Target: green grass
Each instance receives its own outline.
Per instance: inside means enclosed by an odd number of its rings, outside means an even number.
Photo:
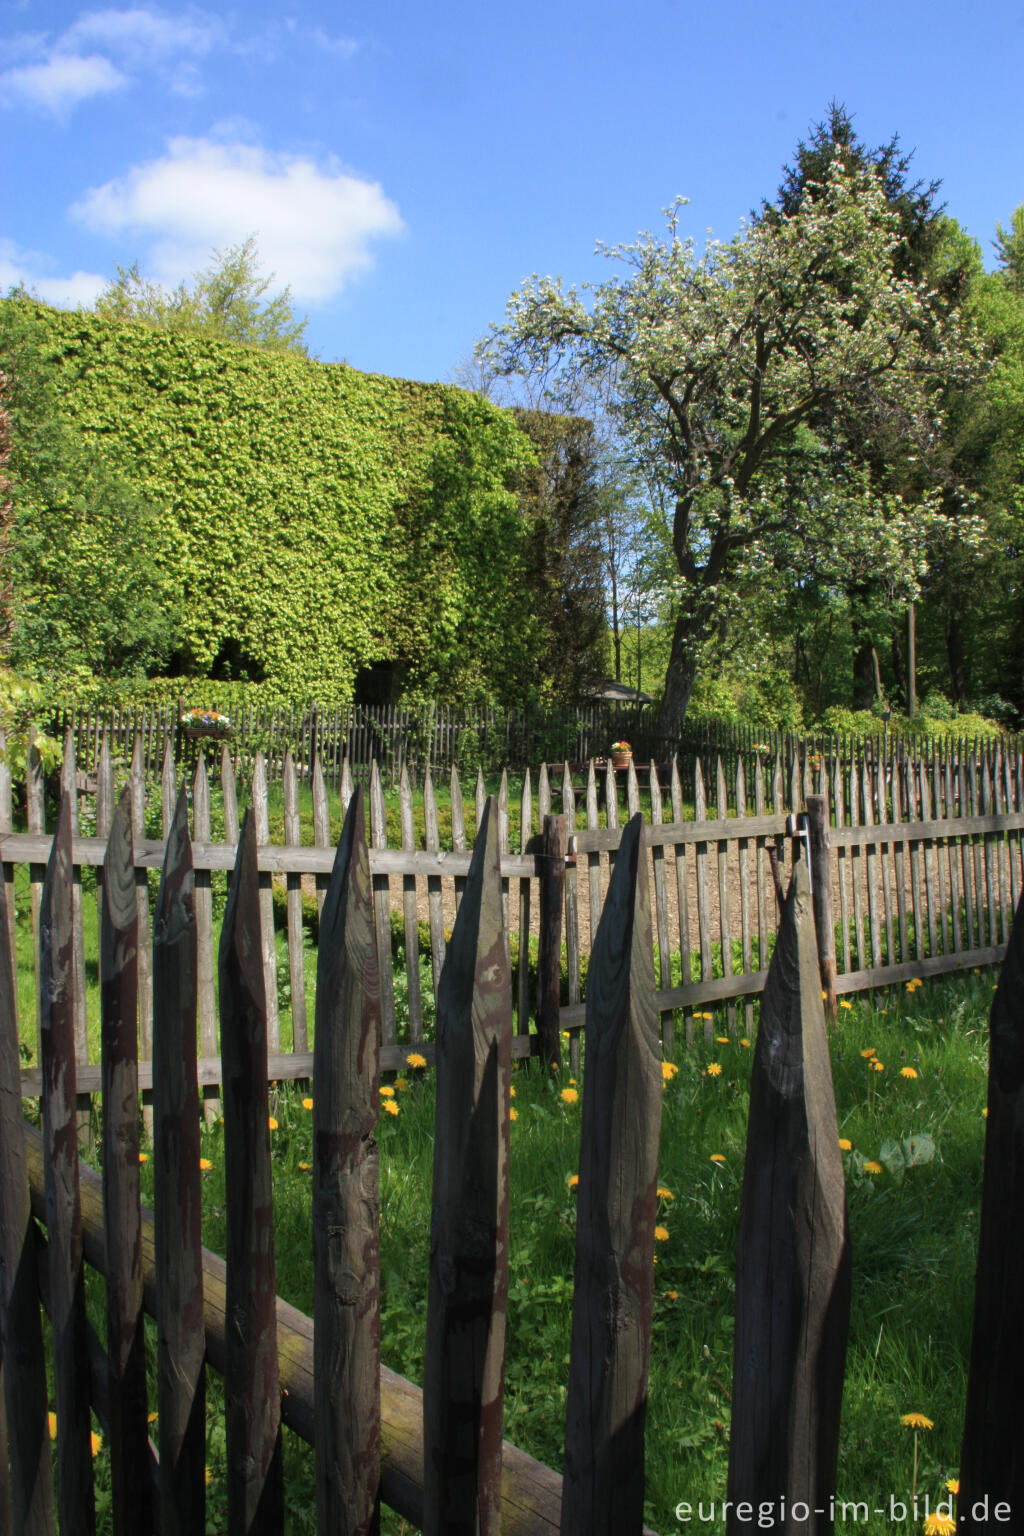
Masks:
[[[957,1470],[970,1336],[983,1143],[987,1021],[993,971],[876,995],[841,1008],[832,1048],[840,1135],[852,1144],[845,1156],[853,1256],[853,1300],[839,1463],[839,1497],[876,1505],[911,1495],[915,1434],[900,1425],[901,1414],[922,1411],[936,1426],[919,1437],[918,1493],[936,1500]],[[752,1049],[725,1034],[725,1009],[714,1014],[714,1039],[677,1052],[678,1072],[665,1088],[660,1164],[660,1217],[669,1237],[658,1244],[647,1439],[647,1521],[662,1533],[676,1529],[675,1504],[725,1498],[732,1371],[734,1260]],[[554,1082],[521,1065],[515,1073],[505,1435],[545,1463],[560,1467],[570,1337],[575,1197],[568,1180],[577,1167],[581,1106],[561,1100],[568,1074]],[[395,1083],[399,1115],[380,1117],[383,1360],[416,1382],[422,1379],[433,1146],[434,1082],[430,1072]],[[312,1308],[311,1189],[311,1117],[296,1086],[272,1093],[276,1245],[279,1293],[307,1312]],[[203,1155],[215,1165],[204,1177],[204,1241],[224,1251],[223,1132],[217,1122],[203,1133]],[[287,1434],[289,1531],[314,1531],[313,1465],[310,1451]],[[223,1500],[223,1421],[219,1381],[210,1373],[211,1530],[218,1530]],[[913,1136],[933,1138],[934,1158],[900,1171],[892,1145]],[[871,1518],[862,1531],[920,1530],[920,1524]],[[407,1527],[389,1511],[383,1529],[395,1536]],[[872,1071],[863,1052],[873,1049],[885,1070]],[[145,1198],[151,1196],[151,1162],[143,1168]]]

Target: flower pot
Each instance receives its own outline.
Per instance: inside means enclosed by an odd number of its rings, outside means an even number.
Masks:
[[[188,740],[215,739],[227,739],[231,733],[231,728],[212,724],[205,725],[201,724],[191,725],[181,724],[180,730],[183,737]]]
[[[628,768],[632,760],[632,752],[613,752],[611,755],[612,766],[617,769]]]

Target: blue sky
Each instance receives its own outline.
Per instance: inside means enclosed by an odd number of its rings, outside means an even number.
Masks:
[[[120,262],[170,285],[207,263],[210,253],[256,234],[266,262],[310,319],[308,341],[319,356],[371,371],[428,380],[448,378],[524,276],[536,271],[577,281],[609,274],[594,241],[629,242],[679,193],[690,199],[682,232],[730,237],[745,214],[778,185],[782,166],[834,97],[848,106],[862,139],[873,145],[898,132],[922,179],[940,178],[947,208],[981,243],[989,263],[995,229],[1024,198],[1020,86],[1024,73],[1024,4],[914,0],[774,5],[727,0],[699,7],[672,0],[620,0],[617,5],[409,3],[160,8],[143,3],[105,8],[0,0],[0,115],[5,148],[0,223],[0,289],[24,280],[50,302],[88,301]]]

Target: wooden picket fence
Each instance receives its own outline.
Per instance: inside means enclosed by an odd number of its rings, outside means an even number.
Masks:
[[[317,976],[313,1129],[314,1318],[303,1317],[276,1298],[267,1082],[270,1067],[258,849],[251,810],[240,832],[218,956],[227,1225],[225,1262],[202,1248],[200,1224],[197,865],[183,789],[171,813],[152,935],[154,1213],[140,1208],[138,1031],[142,978],[137,873],[129,787],[112,815],[101,866],[102,1178],[78,1165],[74,873],[71,793],[64,793],[39,900],[42,1133],[22,1120],[14,978],[7,946],[0,943],[0,1310],[4,1387],[2,1528],[38,1536],[95,1531],[90,1414],[100,1419],[110,1449],[113,1532],[191,1536],[206,1525],[205,1372],[208,1364],[225,1378],[228,1529],[268,1536],[284,1531],[282,1425],[315,1446],[317,1531],[370,1536],[383,1498],[426,1533],[570,1533],[574,1536],[640,1536],[662,1075],[645,824],[637,811],[616,840],[614,867],[592,946],[588,983],[573,1318],[562,1477],[502,1442],[509,1220],[509,1118],[513,1023],[498,802],[486,800],[437,992],[435,1156],[423,1392],[381,1368],[377,1149],[383,993],[363,791],[353,793],[323,900]],[[809,868],[798,861],[764,988],[754,1060],[737,1255],[736,1335],[728,1484],[730,1536],[749,1526],[743,1507],[791,1511],[781,1528],[830,1533],[850,1299],[849,1237]],[[960,1497],[967,1532],[989,1528],[969,1515],[977,1495],[1013,1503],[1024,1491],[1013,1418],[1024,1348],[1019,1322],[1024,1260],[1016,1213],[1024,1196],[1022,1091],[1024,915],[1016,923],[994,1011],[981,1250]],[[107,1344],[100,1343],[85,1315],[84,1261],[106,1276]],[[157,1318],[156,1444],[150,1440],[143,1312]],[[53,1478],[40,1302],[51,1317],[57,1475]],[[0,933],[6,920],[6,884],[0,886]]]
[[[668,765],[675,756],[685,779],[692,779],[694,763],[721,759],[731,783],[741,760],[751,782],[756,759],[770,765],[779,760],[787,784],[796,765],[821,761],[830,781],[837,769],[846,778],[853,765],[875,767],[879,758],[955,766],[1001,753],[1015,759],[1021,751],[1021,739],[1008,737],[997,743],[965,739],[929,739],[881,731],[881,741],[833,733],[799,733],[767,725],[751,726],[711,720],[687,720],[672,737],[660,728],[655,706],[611,701],[529,707],[453,706],[440,702],[383,705],[302,703],[248,706],[232,711],[211,682],[200,697],[181,698],[175,703],[107,707],[69,705],[58,710],[48,727],[62,741],[70,730],[80,770],[94,774],[105,736],[116,761],[130,763],[136,739],[140,740],[142,768],[149,779],[160,774],[168,737],[181,758],[195,730],[183,717],[191,706],[224,709],[232,718],[225,738],[236,774],[248,778],[261,751],[269,783],[280,781],[289,751],[303,781],[310,783],[314,760],[319,760],[326,785],[340,791],[344,764],[355,782],[367,782],[374,761],[386,786],[396,787],[404,771],[415,782],[483,764],[488,769],[504,766],[518,771],[543,759],[585,764],[592,758],[603,762],[615,740],[628,739],[637,760]],[[207,738],[207,749],[221,745],[215,733]]]
[[[720,758],[706,776],[699,759],[686,792],[675,759],[664,790],[656,764],[619,770],[589,762],[584,775],[540,766],[535,797],[528,769],[519,798],[518,848],[510,850],[508,775],[496,796],[506,942],[514,967],[515,1052],[558,1058],[560,1033],[569,1032],[571,1065],[578,1066],[587,962],[620,837],[620,818],[643,809],[655,931],[660,1027],[668,1051],[680,1024],[685,1038],[715,1029],[708,1008],[725,1005],[728,1030],[752,1025],[753,1000],[764,987],[778,907],[773,860],[783,881],[793,831],[808,843],[829,1008],[840,994],[1001,961],[1023,879],[1024,759],[998,752],[978,760],[882,758],[828,774],[824,758],[796,761],[786,782],[782,763],[755,759],[751,789],[742,758],[730,784]],[[455,769],[450,777],[450,846],[441,848],[437,799],[429,773],[423,786],[424,846],[417,846],[412,790],[404,774],[399,789],[400,846],[390,846],[382,778],[373,766],[368,791],[372,893],[381,976],[383,1067],[394,1070],[411,1048],[432,1056],[429,1023],[486,793],[479,773],[470,808]],[[272,1076],[302,1078],[311,1074],[302,881],[321,909],[332,863],[331,816],[349,805],[354,783],[344,763],[338,800],[328,791],[318,758],[312,765],[312,827],[301,824],[299,769],[286,751],[283,772],[284,844],[271,845],[266,765],[257,753],[250,793],[258,851],[261,933]],[[199,958],[198,1011],[201,1083],[212,1089],[220,1075],[214,952],[214,893],[234,864],[239,834],[238,787],[231,755],[222,747],[218,771],[226,841],[211,841],[211,782],[201,750],[190,774]],[[168,738],[162,763],[162,838],[146,838],[144,742],[136,736],[128,782],[132,812],[141,973],[140,1043],[144,1089],[150,1090],[152,1025],[148,988],[152,967],[148,871],[161,866],[172,821],[179,768]],[[60,779],[71,806],[74,971],[85,976],[82,868],[102,865],[119,782],[108,739],[101,741],[91,797],[81,802],[74,737],[68,733]],[[36,947],[44,871],[49,852],[42,771],[34,758],[25,791],[29,832],[14,834],[11,780],[0,763],[0,848],[13,956],[16,865],[28,865],[28,901]],[[85,984],[76,993],[75,1031],[82,1091],[98,1091],[99,1067],[88,1060]],[[287,980],[280,976],[274,929],[274,881],[286,887]],[[400,910],[404,969],[395,970],[391,909]],[[39,1066],[24,1070],[25,1093],[39,1092]],[[78,836],[86,806],[93,836]],[[429,964],[429,985],[421,977],[421,951]]]

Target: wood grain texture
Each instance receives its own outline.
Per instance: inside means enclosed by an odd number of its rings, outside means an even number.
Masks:
[[[311,785],[313,813],[314,843],[316,847],[326,849],[330,846],[330,814],[328,796],[321,759],[318,753],[313,763]],[[318,911],[322,912],[325,895],[330,877],[324,873],[315,876]]]
[[[692,980],[692,955],[689,898],[684,846],[680,844],[674,850],[682,985],[689,985]],[[677,758],[674,754],[670,771],[670,791],[673,823],[682,825],[683,819],[682,789]],[[684,1016],[684,1032],[687,1046],[693,1043],[694,1022],[692,1012],[687,1010]],[[592,923],[591,933],[596,933],[597,921]]]
[[[314,1072],[313,1143],[315,1406],[318,1529],[344,1536],[372,1536],[379,1524],[381,1431],[380,1366],[379,1159],[374,1131],[379,1111],[380,987],[374,928],[363,791],[359,787],[350,801],[323,910],[319,948]]]
[[[287,933],[293,1048],[304,1053],[308,1047],[301,883],[301,875],[290,871],[286,876]],[[285,834],[286,843],[293,846],[301,846],[298,774],[290,749],[286,752],[282,776]]]
[[[988,1096],[979,1247],[958,1505],[961,1529],[969,1534],[992,1529],[991,1511],[996,1503],[1007,1502],[1012,1512],[1024,1508],[1024,1445],[1017,1430],[1020,1381],[1024,1368],[1024,1314],[1018,1300],[1024,1292],[1024,1223],[1018,1218],[1024,1203],[1024,902],[1018,908],[990,1013]],[[973,1519],[974,1502],[988,1495],[990,1519]]]
[[[283,1495],[276,1323],[276,1281],[267,1070],[268,1031],[254,819],[249,809],[242,828],[235,871],[224,916],[219,951],[226,1210],[226,1306],[231,1325],[227,1333],[224,1368],[228,1529],[231,1536],[278,1536],[283,1527]]]
[[[378,958],[380,967],[382,1044],[393,1045],[396,1039],[396,1021],[391,942],[390,911],[390,889],[388,876],[375,874],[372,878],[373,897]],[[385,849],[387,845],[386,811],[380,774],[375,761],[371,767],[369,791],[369,812],[371,845],[375,849]]]
[[[138,913],[132,852],[130,788],[125,788],[112,819],[101,890],[100,958],[104,1224],[108,1260],[106,1298],[108,1379],[108,1439],[111,1469],[112,1530],[115,1536],[148,1536],[154,1527],[153,1487],[150,1474],[145,1332],[144,1328],[139,1155],[138,1033]]]
[[[828,1498],[835,1488],[839,1422],[850,1305],[850,1254],[844,1178],[822,1001],[812,905],[805,865],[796,865],[765,989],[752,1071],[749,1120],[737,1250],[736,1318],[728,1497],[738,1502],[786,1501],[785,1533],[831,1533]],[[795,1500],[826,1511],[797,1524],[789,1513]],[[733,1507],[725,1527],[730,1536],[745,1530]]]
[[[441,876],[439,874],[427,876],[427,898],[431,953],[431,967],[432,989],[435,1005],[446,948],[444,925]],[[426,849],[428,853],[437,853],[440,849],[440,841],[437,802],[431,775],[428,769],[424,779],[423,789]]]
[[[563,1536],[639,1536],[643,1526],[644,1438],[652,1318],[657,1172],[663,1090],[654,976],[650,903],[642,817],[637,813],[625,829],[593,949],[587,987],[587,1051],[580,1152],[572,1339],[566,1421],[562,1522]]]
[[[417,1044],[423,1040],[423,1016],[419,969],[419,944],[416,883],[415,876],[403,875],[402,882],[403,921],[407,988],[407,1004],[410,1042]],[[407,771],[403,765],[400,777],[399,789],[401,839],[403,850],[409,854],[415,850],[415,841],[412,793]]]
[[[0,945],[0,1337],[3,1359],[3,1383],[10,1473],[8,1491],[12,1528],[21,1536],[55,1536],[50,1442],[47,1419],[47,1380],[37,1281],[36,1229],[31,1210],[19,1072],[19,1040],[14,1002],[15,984],[9,949],[5,942]],[[6,930],[6,888],[0,885],[0,935]]]
[[[194,895],[197,936],[197,1002],[200,1048],[203,1057],[217,1055],[217,1005],[213,945],[213,903],[210,871],[197,869],[194,873],[195,881]],[[195,841],[209,842],[211,835],[211,811],[209,783],[204,754],[200,748],[193,778],[193,828]],[[214,1099],[203,1102],[204,1115],[209,1125],[216,1116],[217,1108]]]
[[[95,1529],[91,1448],[90,1393],[78,1171],[78,1132],[76,1110],[75,971],[70,797],[64,792],[40,902],[40,1029],[50,1298],[55,1406],[57,1417],[57,1513],[62,1536],[90,1536]]]
[[[665,869],[665,846],[655,846],[652,850],[653,872],[655,891],[655,908],[660,984],[665,990],[672,985],[671,949]],[[662,795],[656,767],[652,761],[649,772],[649,788],[652,826],[662,825],[664,820]],[[673,1013],[668,1009],[660,1015],[660,1031],[664,1054],[670,1055],[674,1047]]]
[[[184,788],[172,816],[155,916],[153,940],[154,1015],[153,1067],[154,1173],[158,1343],[157,1372],[160,1465],[159,1522],[161,1536],[193,1536],[205,1523],[205,1401],[199,1119],[196,1061],[197,944],[194,905],[194,881]]]
[[[827,1019],[834,1023],[836,1016],[836,986],[837,970],[831,894],[831,871],[828,804],[825,796],[810,794],[807,798],[807,824],[809,833],[810,867],[813,884],[813,910],[821,987],[825,995],[823,1000]]]
[[[519,943],[517,963],[515,992],[516,1000],[516,1034],[524,1037],[529,1031],[530,1002],[529,951],[531,900],[531,880],[519,879]],[[532,794],[530,770],[526,768],[524,776],[520,805],[520,851],[525,854],[527,843],[532,833]]]
[[[512,1024],[510,985],[502,926],[497,804],[492,796],[478,828],[473,863],[449,947],[439,997],[437,1031],[437,1103],[424,1378],[424,1534],[430,1536],[497,1536],[501,1523],[504,1350],[508,1281],[509,1119]]]
[[[270,872],[263,869],[259,876],[259,900],[261,919],[261,934],[267,1014],[268,1040],[271,1051],[280,1050],[280,1023],[278,997],[276,944],[274,934],[272,879]],[[269,843],[269,819],[266,762],[262,751],[257,751],[252,778],[251,799],[257,845]]]
[[[538,990],[537,1021],[538,1051],[546,1069],[561,1066],[560,1031],[561,956],[567,827],[565,816],[546,814],[543,820],[543,850],[539,858],[540,874],[540,920],[537,980]]]

